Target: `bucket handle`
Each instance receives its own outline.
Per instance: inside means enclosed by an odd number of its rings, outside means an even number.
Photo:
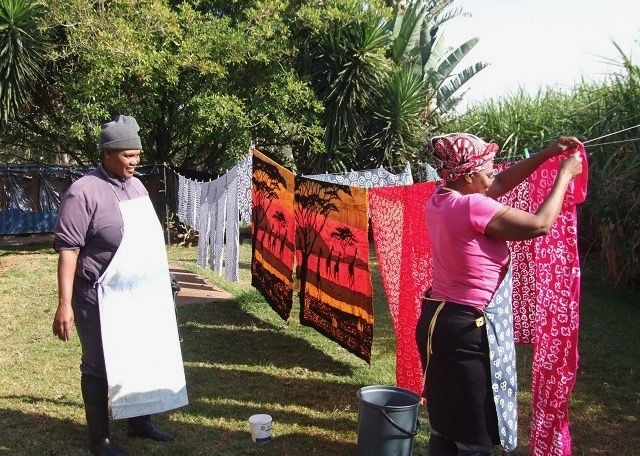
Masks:
[[[380,410],[381,413],[389,423],[399,431],[403,433],[408,436],[415,437],[418,433],[420,427],[420,423],[419,420],[416,420],[416,427],[415,431],[408,431],[403,428],[399,425],[387,414],[385,410],[381,409],[383,410]]]

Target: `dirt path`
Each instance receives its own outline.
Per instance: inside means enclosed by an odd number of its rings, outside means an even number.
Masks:
[[[175,275],[180,285],[181,289],[178,294],[175,302],[179,306],[216,301],[224,301],[232,299],[231,294],[219,288],[212,286],[196,274],[174,265],[170,265],[170,272]]]

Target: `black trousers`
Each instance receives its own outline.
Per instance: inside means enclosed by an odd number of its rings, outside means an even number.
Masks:
[[[454,441],[485,447],[490,447],[499,443],[497,417],[491,388],[488,341],[485,326],[477,326],[476,319],[483,316],[481,312],[470,306],[447,302],[438,315],[434,327],[431,344],[432,351],[427,370],[425,393],[430,426],[443,436]],[[416,331],[416,340],[424,366],[427,359],[427,344],[428,330],[440,301],[425,298]]]

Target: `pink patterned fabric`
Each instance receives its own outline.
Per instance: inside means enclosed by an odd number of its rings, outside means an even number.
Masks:
[[[576,206],[585,201],[588,181],[588,163],[584,148],[578,147],[583,160],[583,173],[571,182],[564,200],[562,210],[550,233],[534,240],[509,243],[512,253],[513,275],[514,335],[517,343],[535,343],[532,371],[532,419],[530,445],[533,456],[562,455],[571,456],[571,438],[569,430],[568,402],[577,374],[580,283],[580,269],[577,241],[577,219]],[[561,157],[557,157],[546,162],[523,183],[500,200],[504,203],[534,213],[546,198],[554,183]],[[507,168],[509,163],[495,166],[497,172]]]
[[[550,233],[536,240],[536,296],[535,347],[532,374],[532,399],[533,407],[530,445],[534,456],[560,455],[571,456],[571,438],[569,430],[568,401],[576,379],[578,356],[579,303],[580,295],[580,267],[577,242],[577,220],[576,205],[585,201],[588,181],[588,163],[584,148],[580,145],[579,150],[582,156],[583,172],[571,183],[564,200],[562,211]],[[555,180],[560,156],[548,161],[530,177],[532,210],[536,210],[545,199]]]
[[[406,186],[377,188],[369,190],[369,210],[378,264],[384,287],[397,340],[396,365],[396,381],[397,385],[423,395],[423,370],[415,339],[415,332],[423,297],[427,289],[431,286],[433,264],[424,211],[428,199],[435,190],[435,182],[428,182]]]

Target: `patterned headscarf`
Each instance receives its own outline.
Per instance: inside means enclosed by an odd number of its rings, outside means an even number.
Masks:
[[[498,144],[492,143],[487,143],[481,139],[474,135],[465,133],[453,133],[434,137],[431,140],[434,156],[439,162],[437,167],[437,171],[441,179],[448,181],[452,181],[468,173],[475,172],[485,169],[491,166],[495,155],[499,148]]]

